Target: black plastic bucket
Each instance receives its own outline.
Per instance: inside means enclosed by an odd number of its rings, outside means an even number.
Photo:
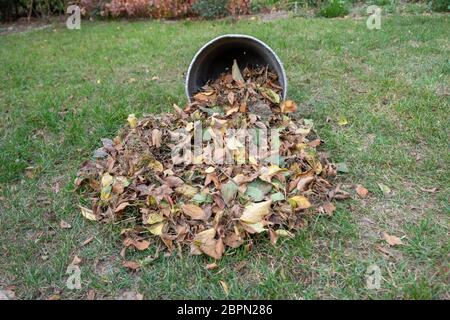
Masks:
[[[188,69],[185,85],[186,94],[190,102],[192,102],[192,96],[209,80],[215,80],[222,72],[229,72],[235,58],[241,70],[247,66],[251,67],[268,66],[271,71],[276,73],[281,87],[283,88],[281,97],[285,100],[287,92],[287,81],[285,71],[281,61],[272,49],[266,44],[260,40],[248,35],[228,34],[216,38],[204,45],[195,55]]]

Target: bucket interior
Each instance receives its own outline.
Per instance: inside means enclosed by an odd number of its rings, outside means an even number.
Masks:
[[[241,71],[246,67],[253,67],[268,66],[270,70],[278,75],[278,80],[283,90],[283,98],[285,98],[286,84],[284,69],[276,56],[270,48],[257,40],[249,37],[241,36],[231,36],[229,37],[225,36],[214,40],[201,49],[192,62],[187,78],[186,89],[189,100],[200,88],[206,84],[208,80],[214,80],[218,78],[221,73],[230,72],[234,59],[236,59]]]

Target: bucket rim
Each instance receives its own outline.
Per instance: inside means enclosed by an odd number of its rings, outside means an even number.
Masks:
[[[196,53],[192,59],[187,72],[185,80],[185,93],[188,99],[189,103],[193,103],[193,99],[190,97],[189,92],[188,85],[192,68],[195,62],[201,53],[208,47],[215,42],[221,39],[226,38],[243,38],[251,40],[256,42],[262,46],[270,52],[274,56],[276,61],[280,68],[281,72],[282,80],[284,85],[282,99],[285,100],[287,95],[287,89],[288,85],[287,80],[286,73],[282,62],[278,56],[274,51],[274,50],[261,40],[253,36],[242,34],[225,34],[214,38],[202,46]]]

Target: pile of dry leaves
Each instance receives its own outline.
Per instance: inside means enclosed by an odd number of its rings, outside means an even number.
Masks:
[[[222,74],[217,80],[207,83],[184,110],[176,106],[173,114],[147,115],[138,120],[133,114],[128,117],[128,124],[114,140],[102,139],[103,146],[94,152],[94,159],[83,163],[75,183],[78,189],[92,200],[92,208],[81,207],[83,217],[98,221],[132,221],[133,227],[122,230],[124,248],[147,249],[151,243],[162,241],[169,251],[189,245],[192,254],[206,254],[219,260],[227,247],[236,248],[242,245],[252,246],[252,234],[267,233],[273,244],[280,237],[291,237],[292,232],[306,225],[305,215],[317,213],[331,214],[335,208],[332,202],[349,196],[329,179],[337,173],[336,166],[327,160],[326,154],[316,149],[322,142],[314,131],[312,121],[298,117],[296,104],[291,100],[281,101],[281,89],[276,75],[266,68],[240,70],[235,61],[230,74]],[[250,151],[245,141],[239,140],[242,132],[252,132],[256,145],[269,147],[256,153]],[[128,261],[124,264],[131,268],[138,268],[139,264]],[[270,131],[277,140],[262,134]],[[196,139],[193,149],[187,148]],[[225,141],[222,146],[216,141]],[[233,160],[231,164],[223,159]]]

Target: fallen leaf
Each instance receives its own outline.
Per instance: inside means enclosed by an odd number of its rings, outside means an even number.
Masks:
[[[241,72],[237,63],[236,59],[233,60],[232,71],[232,78],[237,82],[245,83],[243,82],[245,82],[242,76]]]
[[[225,294],[227,297],[229,294],[229,288],[226,282],[222,280],[219,281],[219,282],[222,287]]]
[[[68,229],[72,228],[71,224],[70,224],[64,220],[61,220],[60,223],[60,228],[64,229]]]
[[[184,204],[186,205],[182,205],[181,208],[183,212],[194,220],[201,220],[205,219],[206,216],[204,210],[200,207],[196,205],[192,204]]]
[[[87,293],[86,300],[95,300],[95,291],[93,289],[89,289]]]
[[[196,194],[198,193],[198,188],[192,186],[187,184],[183,184],[183,185],[176,188],[175,191],[189,198],[191,198]]]
[[[225,184],[221,186],[221,194],[224,201],[227,206],[233,201],[237,193],[238,189],[238,188],[237,184],[230,180]]]
[[[227,96],[228,101],[231,106],[233,105],[235,100],[235,96],[233,91],[230,91]]]
[[[124,202],[122,203],[116,207],[117,208],[113,211],[116,213],[119,212],[123,210],[128,206],[131,204],[128,202]]]
[[[11,290],[0,290],[0,300],[14,300],[16,296],[15,297],[15,292]]]
[[[184,183],[184,181],[180,178],[176,176],[169,176],[164,179],[164,180],[167,185],[172,188],[175,187],[175,188],[183,185]]]
[[[69,264],[72,265],[76,265],[80,264],[82,260],[76,255],[75,255],[71,263]]]
[[[381,183],[378,183],[378,185],[380,189],[383,193],[385,195],[387,195],[391,193],[391,189],[388,186]]]
[[[269,183],[261,180],[260,179],[256,179],[247,185],[247,190],[246,188],[245,194],[251,198],[253,202],[259,202],[263,200],[267,193],[268,193],[272,190],[273,186]]]
[[[148,167],[155,171],[156,172],[162,172],[164,171],[164,167],[162,163],[154,159],[149,162]]]
[[[297,105],[294,101],[290,100],[285,100],[287,101],[283,101],[280,105],[280,108],[282,113],[291,113],[296,111],[297,109]]]
[[[154,212],[151,212],[147,213],[143,213],[142,218],[142,223],[145,225],[151,225],[157,223],[162,222],[165,220],[164,216],[160,213]]]
[[[81,214],[87,219],[92,221],[96,221],[97,219],[95,215],[94,216],[93,211],[87,208],[80,206],[79,206],[81,210]]]
[[[272,165],[269,167],[262,167],[260,172],[261,172],[260,176],[258,177],[262,180],[270,183],[271,182],[271,178],[275,175],[282,172],[287,171],[287,169],[285,168],[280,168],[280,167],[276,165]]]
[[[272,203],[272,200],[262,201],[264,202],[255,203],[251,203],[245,207],[245,209],[240,219],[242,221],[249,224],[252,224],[260,222],[265,216],[269,214],[270,210],[270,207]]]
[[[294,196],[288,199],[288,201],[293,208],[301,210],[304,209],[311,207],[311,203],[309,201],[306,197],[301,195],[296,195],[298,196]]]
[[[221,246],[222,240],[220,239],[218,240],[214,239],[216,232],[215,228],[210,228],[195,235],[193,241],[194,245],[204,253],[216,259],[220,259],[223,253],[224,248],[223,247],[223,243]]]
[[[94,240],[94,236],[92,236],[88,237],[85,241],[82,242],[80,246],[82,247],[88,244]]]
[[[341,116],[339,117],[337,122],[339,126],[344,126],[348,124],[348,122],[347,118],[343,117],[345,116]]]
[[[124,291],[115,299],[117,300],[121,300],[130,301],[135,300],[140,301],[138,300],[143,300],[143,294],[137,292],[131,291]]]
[[[162,235],[164,226],[165,224],[164,222],[161,222],[151,225],[148,227],[146,228],[154,235],[158,235],[158,236]]]
[[[401,239],[396,236],[390,235],[386,232],[383,232],[383,239],[391,246],[399,245],[403,244]]]
[[[208,270],[211,270],[217,268],[218,265],[215,263],[209,263],[211,264],[207,264],[205,268]]]
[[[205,171],[205,173],[210,174],[208,173],[213,173],[215,171],[215,167],[212,166],[208,167]]]
[[[295,236],[292,233],[286,230],[282,229],[278,229],[274,232],[280,237],[287,237],[292,238]]]
[[[141,251],[145,250],[149,247],[150,243],[149,241],[143,240],[141,241],[134,241],[133,245],[134,245],[135,248]]]
[[[330,216],[333,215],[333,214],[336,209],[335,205],[332,203],[330,202],[326,202],[328,203],[323,204],[322,207],[325,213]]]
[[[160,148],[161,146],[161,131],[157,129],[153,129],[152,132],[152,143],[156,148]]]
[[[279,104],[281,100],[280,95],[276,93],[276,92],[269,88],[262,88],[262,94],[272,102],[272,103]]]
[[[432,193],[436,193],[438,190],[439,189],[435,187],[433,188],[424,188],[420,187],[420,190],[424,192]]]
[[[125,261],[121,264],[125,267],[132,270],[138,270],[140,268],[140,264],[138,262],[132,261]]]
[[[356,190],[357,194],[362,198],[365,198],[368,194],[368,190],[364,187],[361,185],[357,185]]]
[[[137,124],[137,119],[135,115],[136,114],[130,114],[127,119],[127,120],[129,124],[132,129],[136,128]]]

